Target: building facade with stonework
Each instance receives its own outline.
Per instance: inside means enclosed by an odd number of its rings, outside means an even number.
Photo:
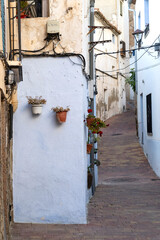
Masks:
[[[0,5],[0,63],[0,239],[4,240],[9,239],[9,230],[10,224],[13,218],[13,206],[12,183],[12,153],[13,133],[12,135],[13,112],[16,107],[16,101],[15,90],[14,86],[9,84],[9,78],[11,75],[10,68],[7,59],[7,37],[8,39],[6,16],[7,18],[6,2],[1,0]]]
[[[129,42],[128,7],[128,2],[119,0],[109,1],[105,1],[101,0],[96,2],[95,20],[95,24],[97,27],[95,30],[96,41],[99,42],[95,47],[96,56],[95,59],[96,65],[97,87],[98,94],[96,99],[97,111],[98,116],[99,116],[105,120],[112,116],[122,112],[126,110],[126,83],[125,79],[129,70],[128,66],[129,64],[129,56],[128,52],[124,52],[129,48]]]

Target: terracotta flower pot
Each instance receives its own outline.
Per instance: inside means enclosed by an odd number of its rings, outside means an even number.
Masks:
[[[57,112],[56,115],[57,118],[60,123],[66,122],[67,112],[65,111],[63,112]]]
[[[91,150],[93,145],[91,144],[87,144],[87,154],[90,154]]]
[[[87,125],[89,126],[94,120],[94,118],[87,118]]]
[[[87,178],[88,182],[87,181],[88,184],[88,189],[90,189],[92,185],[93,176],[89,170],[88,173],[88,180]]]

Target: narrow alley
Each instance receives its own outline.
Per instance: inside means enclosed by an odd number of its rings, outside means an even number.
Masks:
[[[88,225],[59,225],[23,224],[13,224],[11,230],[11,240],[65,240],[92,239],[101,240],[160,240],[160,179],[158,179],[151,169],[146,158],[145,157],[136,137],[134,112],[131,106],[129,106],[126,112],[120,115],[114,116],[107,121],[110,125],[109,127],[103,130],[104,134],[99,144],[99,159],[101,162],[99,169],[99,185],[96,190],[96,192],[89,204],[88,221]]]

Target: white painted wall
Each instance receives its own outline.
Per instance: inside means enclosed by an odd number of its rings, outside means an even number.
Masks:
[[[144,144],[142,145],[145,153],[148,159],[150,164],[157,175],[160,176],[160,127],[159,108],[160,96],[159,91],[160,93],[160,83],[159,79],[160,69],[160,58],[157,52],[154,51],[154,47],[147,52],[146,54],[144,50],[138,51],[138,58],[144,54],[144,55],[138,62],[138,70],[139,70],[144,69],[144,70],[138,72],[138,115],[139,133],[140,143],[142,143],[142,130],[143,128],[144,140]],[[149,1],[149,22],[150,30],[148,35],[143,40],[143,46],[148,46],[160,42],[160,38],[158,39],[159,34],[159,29],[156,24],[160,21],[160,13],[159,15],[160,4],[159,0]],[[152,121],[153,135],[147,135],[147,128],[146,105],[146,95],[152,93]],[[140,0],[137,0],[136,11],[137,17],[141,11],[141,22],[142,30],[146,29],[145,28],[144,17],[144,1]],[[141,108],[141,102],[140,95],[143,94],[143,111]],[[154,67],[154,65],[158,65]],[[138,24],[138,18],[137,21]],[[145,69],[144,68],[149,68]]]
[[[86,79],[83,74],[80,66],[73,63],[74,61],[81,65],[81,61],[76,57],[70,57],[72,61],[68,58],[55,58],[49,57],[47,58],[27,58],[23,59],[23,73],[24,81],[19,83],[18,88],[18,97],[19,105],[14,117],[14,123],[13,174],[13,187],[14,219],[15,222],[38,223],[86,223],[87,181],[87,165],[86,142],[86,129],[84,121],[86,114],[87,107],[86,90]],[[41,96],[47,100],[46,106],[44,105],[42,114],[38,116],[32,116],[31,109],[27,102],[26,96]],[[50,108],[57,106],[70,107],[70,110],[67,115],[67,119],[66,123],[60,124],[57,122],[55,114]]]

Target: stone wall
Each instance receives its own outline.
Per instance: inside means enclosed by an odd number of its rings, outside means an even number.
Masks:
[[[132,34],[134,31],[135,26],[134,25],[134,12],[133,11],[129,11],[129,49],[134,48],[135,43],[134,42],[134,36]],[[130,9],[134,9],[133,10],[135,9],[135,5],[133,4],[131,4]]]
[[[12,201],[12,184],[11,186],[12,181],[11,176],[12,170],[11,157],[11,153],[10,149],[11,143],[9,133],[10,135],[10,106],[7,102],[5,98],[3,98],[3,94],[0,90],[0,224],[0,238],[1,240],[5,239],[5,240],[9,239],[9,227],[11,218],[10,213],[11,215]]]

